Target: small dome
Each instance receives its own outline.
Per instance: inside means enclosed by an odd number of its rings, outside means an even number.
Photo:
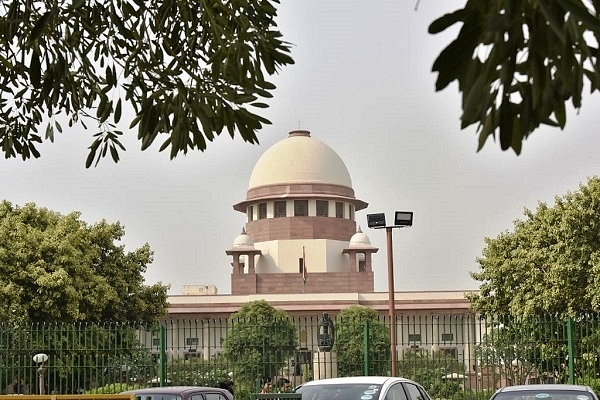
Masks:
[[[248,189],[277,184],[294,184],[311,183],[332,184],[352,188],[352,184],[349,172],[340,156],[331,148],[322,142],[311,137],[309,131],[303,130],[296,130],[289,133],[289,137],[274,144],[261,156],[255,165],[250,177]]]
[[[236,237],[233,243],[233,248],[249,247],[254,248],[254,244],[251,238],[246,233],[245,229],[243,227],[242,230],[241,234]]]
[[[370,241],[367,235],[363,233],[359,225],[357,232],[351,237],[349,245],[351,247],[363,247],[367,246],[370,247],[371,245]]]

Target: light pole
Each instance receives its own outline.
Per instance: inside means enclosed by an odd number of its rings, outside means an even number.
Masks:
[[[390,343],[392,369],[391,373],[392,377],[396,377],[397,363],[396,340],[397,342],[395,310],[395,293],[394,282],[393,259],[393,250],[392,229],[408,227],[412,226],[413,218],[413,211],[395,211],[394,225],[387,226],[385,220],[385,213],[369,214],[367,216],[368,228],[379,229],[386,228],[388,273],[388,291],[389,309],[390,327],[391,345]]]
[[[33,360],[38,366],[37,373],[38,371],[38,377],[39,395],[44,395],[44,370],[43,363],[47,361],[48,359],[48,355],[44,353],[39,353],[33,356]]]

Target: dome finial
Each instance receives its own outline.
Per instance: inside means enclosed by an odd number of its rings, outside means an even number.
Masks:
[[[359,225],[356,233],[362,233],[362,231],[360,225]]]
[[[241,234],[242,235],[246,235],[245,227],[242,227]]]

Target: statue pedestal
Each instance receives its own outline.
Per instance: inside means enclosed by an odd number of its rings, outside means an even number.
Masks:
[[[337,353],[330,351],[316,351],[313,355],[313,380],[337,377]]]

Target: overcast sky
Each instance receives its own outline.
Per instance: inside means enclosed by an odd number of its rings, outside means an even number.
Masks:
[[[296,63],[272,79],[278,88],[264,115],[273,122],[259,133],[260,145],[251,145],[223,134],[203,153],[192,153],[169,162],[167,153],[158,153],[158,145],[142,153],[132,131],[118,165],[106,158],[97,168],[84,169],[92,133],[77,128],[57,136],[55,143],[41,146],[42,159],[26,161],[0,159],[0,197],[20,206],[30,202],[65,214],[77,210],[89,224],[102,219],[121,222],[126,228],[124,243],[129,250],[148,242],[155,253],[155,260],[146,273],[147,284],[159,281],[171,285],[171,294],[180,294],[184,284],[215,284],[221,294],[230,293],[231,259],[225,253],[245,223],[245,215],[233,210],[232,205],[245,199],[248,181],[255,162],[267,148],[300,127],[333,148],[345,162],[351,175],[356,197],[369,203],[368,209],[356,213],[357,222],[380,250],[374,257],[375,291],[387,291],[385,231],[366,228],[366,213],[386,212],[391,219],[395,210],[414,210],[414,227],[394,231],[395,290],[469,290],[478,286],[469,276],[484,245],[484,237],[495,237],[522,217],[524,207],[536,208],[538,201],[553,202],[554,196],[578,189],[579,185],[600,170],[598,135],[600,97],[585,93],[580,114],[570,110],[565,131],[543,127],[524,143],[522,155],[502,151],[491,139],[478,154],[475,129],[460,131],[460,96],[455,85],[438,94],[434,90],[435,75],[430,68],[437,54],[456,34],[429,35],[426,28],[436,18],[461,6],[465,1],[285,1],[279,8],[279,26],[286,39],[294,44],[292,55]]]

